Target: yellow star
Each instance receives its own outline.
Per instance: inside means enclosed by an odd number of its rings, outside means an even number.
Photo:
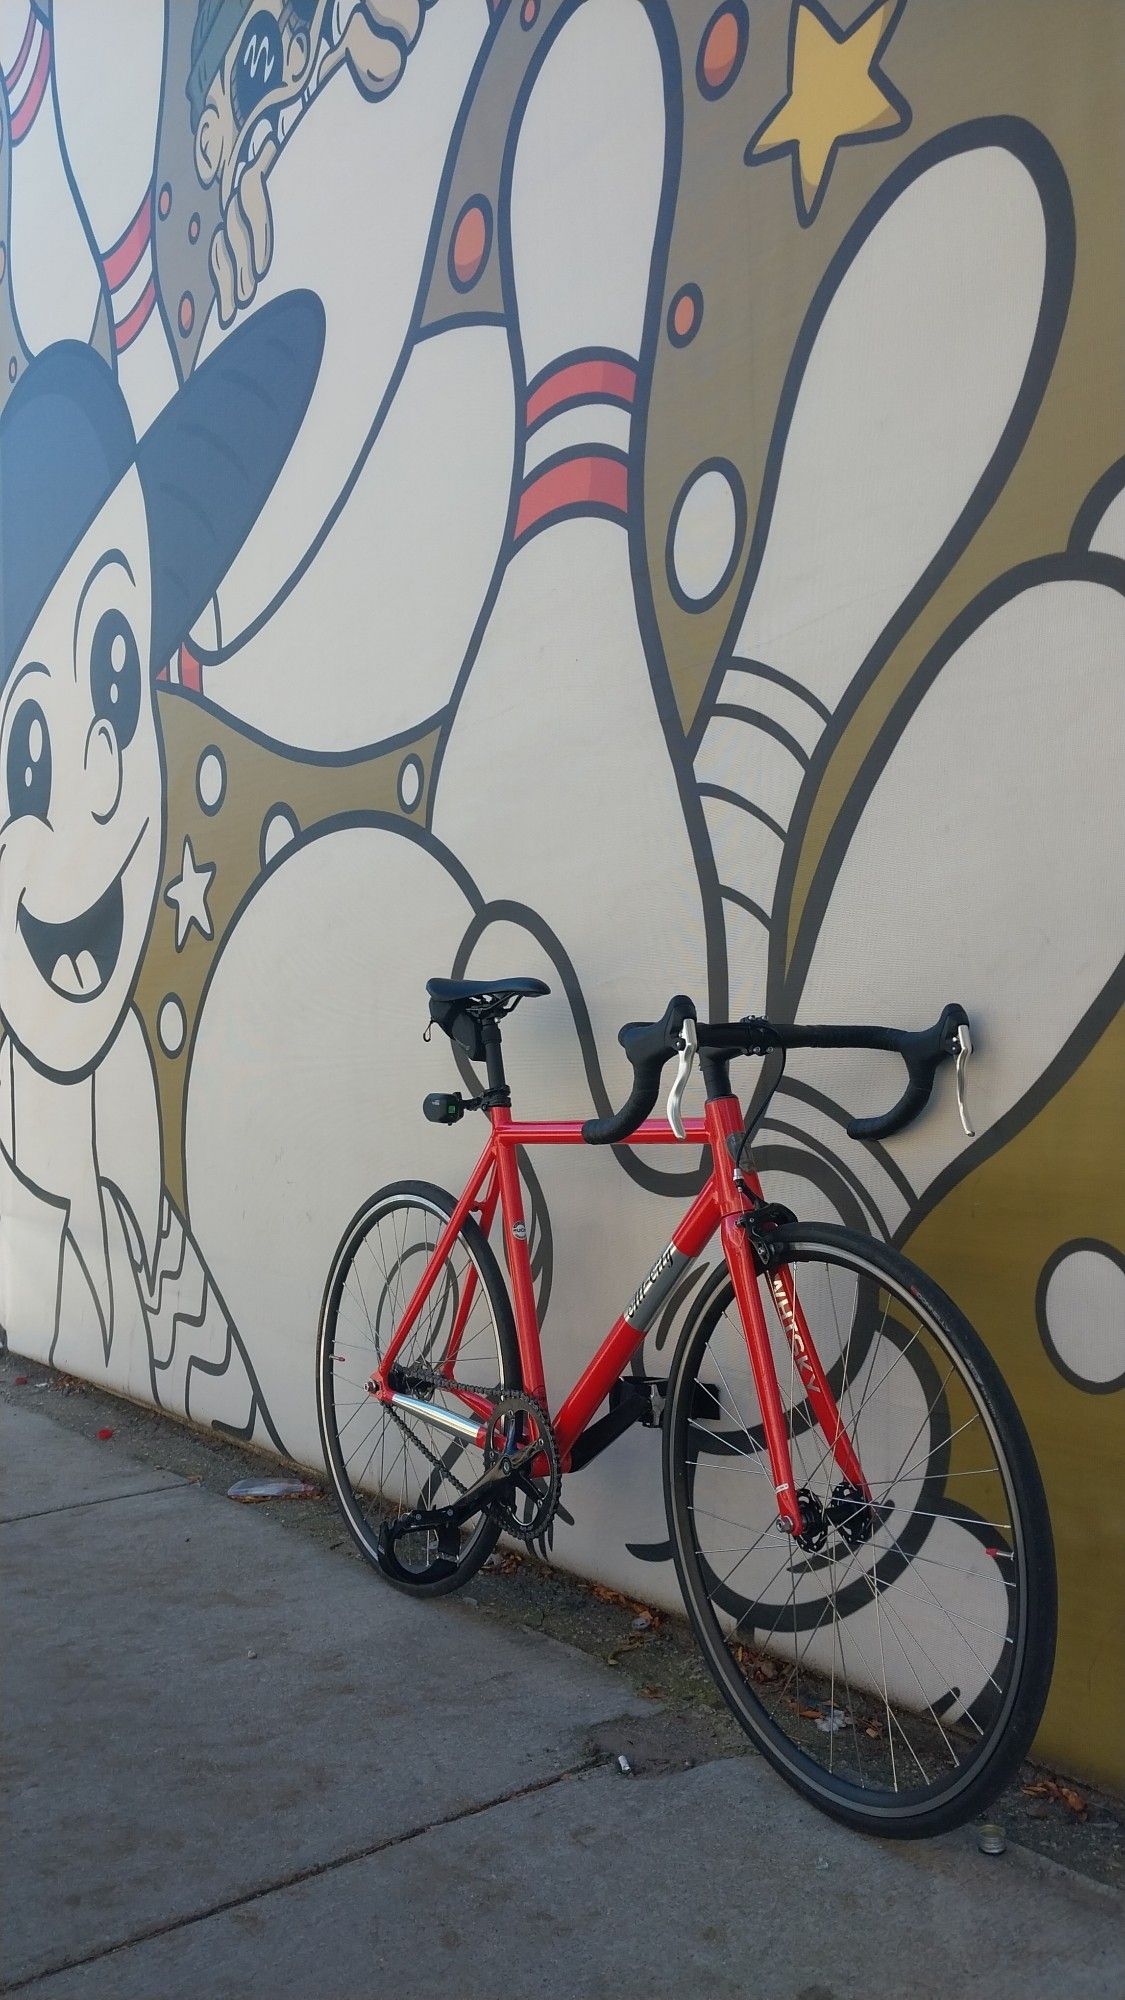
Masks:
[[[894,30],[906,0],[876,0],[846,33],[838,28],[815,0],[796,0],[791,17],[787,96],[774,107],[746,147],[745,163],[753,164],[791,153],[797,214],[804,227],[813,222],[825,195],[835,156],[841,145],[869,143],[904,131],[910,122],[911,108],[879,67],[879,59]]]

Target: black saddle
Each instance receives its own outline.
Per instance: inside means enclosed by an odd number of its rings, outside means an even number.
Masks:
[[[484,1024],[497,1022],[524,998],[548,995],[551,989],[540,980],[528,976],[494,980],[459,980],[436,978],[427,981],[431,1022],[439,1027],[476,1062],[484,1059]]]
[[[527,976],[495,980],[456,980],[436,978],[427,981],[427,992],[433,998],[455,1001],[486,1001],[510,997],[514,1000],[526,997],[537,997],[549,994],[550,988],[540,980]]]

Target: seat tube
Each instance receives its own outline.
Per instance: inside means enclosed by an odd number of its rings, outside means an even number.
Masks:
[[[493,1129],[497,1133],[496,1156],[499,1179],[505,1257],[516,1320],[524,1389],[546,1407],[546,1395],[535,1296],[521,1186],[515,1147],[500,1137],[504,1127],[512,1123],[508,1106],[494,1106],[490,1112]]]

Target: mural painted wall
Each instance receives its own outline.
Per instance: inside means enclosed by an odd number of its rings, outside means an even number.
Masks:
[[[322,1284],[341,1228],[371,1188],[409,1174],[455,1183],[480,1135],[423,1123],[421,1096],[455,1082],[448,1046],[423,1043],[425,977],[439,972],[538,973],[553,987],[506,1035],[517,1107],[581,1117],[624,1094],[616,1028],[686,989],[711,1019],[747,1011],[920,1024],[957,997],[974,1020],[973,1142],[961,1135],[947,1078],[920,1124],[881,1147],[851,1144],[843,1119],[897,1096],[883,1056],[795,1060],[761,1134],[768,1187],[798,1209],[861,1224],[907,1247],[969,1311],[1016,1391],[1043,1466],[1059,1544],[1062,1642],[1041,1748],[1073,1768],[1121,1778],[1125,1230],[1122,825],[1125,501],[1120,353],[1123,15],[1113,0],[721,0],[0,0],[0,1315],[13,1348],[254,1442],[315,1456],[313,1349]],[[530,1178],[550,1378],[566,1383],[667,1235],[667,1200],[694,1183],[667,1158],[541,1153]],[[674,1599],[652,1437],[634,1432],[569,1487],[556,1558],[654,1599]]]

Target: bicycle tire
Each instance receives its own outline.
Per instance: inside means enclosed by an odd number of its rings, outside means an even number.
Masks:
[[[663,1444],[665,1502],[674,1557],[690,1623],[724,1699],[760,1752],[807,1800],[854,1829],[902,1839],[934,1835],[980,1814],[1028,1752],[1049,1691],[1056,1632],[1056,1584],[1050,1521],[1035,1457],[1011,1395],[985,1345],[947,1295],[897,1251],[839,1226],[797,1223],[778,1231],[778,1262],[789,1265],[843,1419],[872,1486],[875,1509],[866,1522],[850,1505],[796,1375],[782,1398],[797,1482],[834,1510],[823,1550],[800,1549],[777,1533],[749,1537],[777,1508],[755,1397],[726,1379],[741,1347],[747,1385],[751,1380],[740,1319],[726,1268],[713,1278],[681,1335],[670,1375]],[[923,1421],[885,1489],[886,1471],[921,1408]],[[950,1592],[958,1617],[936,1618],[941,1591]],[[812,1266],[848,1275],[845,1285],[812,1276]],[[992,1444],[993,1466],[963,1463],[982,1456],[982,1436]],[[781,1553],[781,1568],[764,1588],[759,1578]],[[788,1358],[779,1323],[770,1340]],[[722,1502],[707,1506],[722,1475]],[[748,1484],[765,1470],[769,1490]],[[708,1550],[703,1534],[730,1545]],[[820,1489],[808,1472],[815,1451]]]
[[[468,1521],[452,1575],[435,1560],[422,1534],[397,1539],[395,1568],[388,1567],[379,1538],[384,1521],[423,1505],[445,1505],[484,1468],[474,1448],[389,1411],[364,1393],[363,1381],[385,1348],[439,1232],[455,1211],[456,1199],[447,1191],[425,1182],[399,1182],[380,1189],[358,1209],[337,1247],[324,1293],[317,1342],[317,1404],[322,1448],[334,1495],[350,1535],[363,1556],[391,1586],[414,1596],[433,1597],[458,1589],[474,1575],[496,1545],[502,1525],[486,1512]],[[523,1386],[513,1311],[497,1260],[474,1217],[463,1222],[432,1297],[402,1351],[406,1362],[435,1364],[432,1345],[451,1324],[465,1275],[472,1269],[479,1281],[457,1359],[461,1381],[500,1394]],[[379,1294],[373,1321],[360,1272],[354,1292],[348,1285],[366,1245],[371,1254]],[[372,1235],[385,1220],[395,1248],[390,1270],[372,1247]],[[367,1334],[371,1344],[360,1348],[362,1371],[344,1374],[354,1358],[347,1353]],[[369,1411],[369,1427],[342,1445],[342,1432]],[[423,1446],[441,1457],[447,1473],[440,1482]],[[388,1437],[400,1449],[388,1468],[385,1455]],[[476,1328],[472,1323],[482,1301],[485,1309]]]

